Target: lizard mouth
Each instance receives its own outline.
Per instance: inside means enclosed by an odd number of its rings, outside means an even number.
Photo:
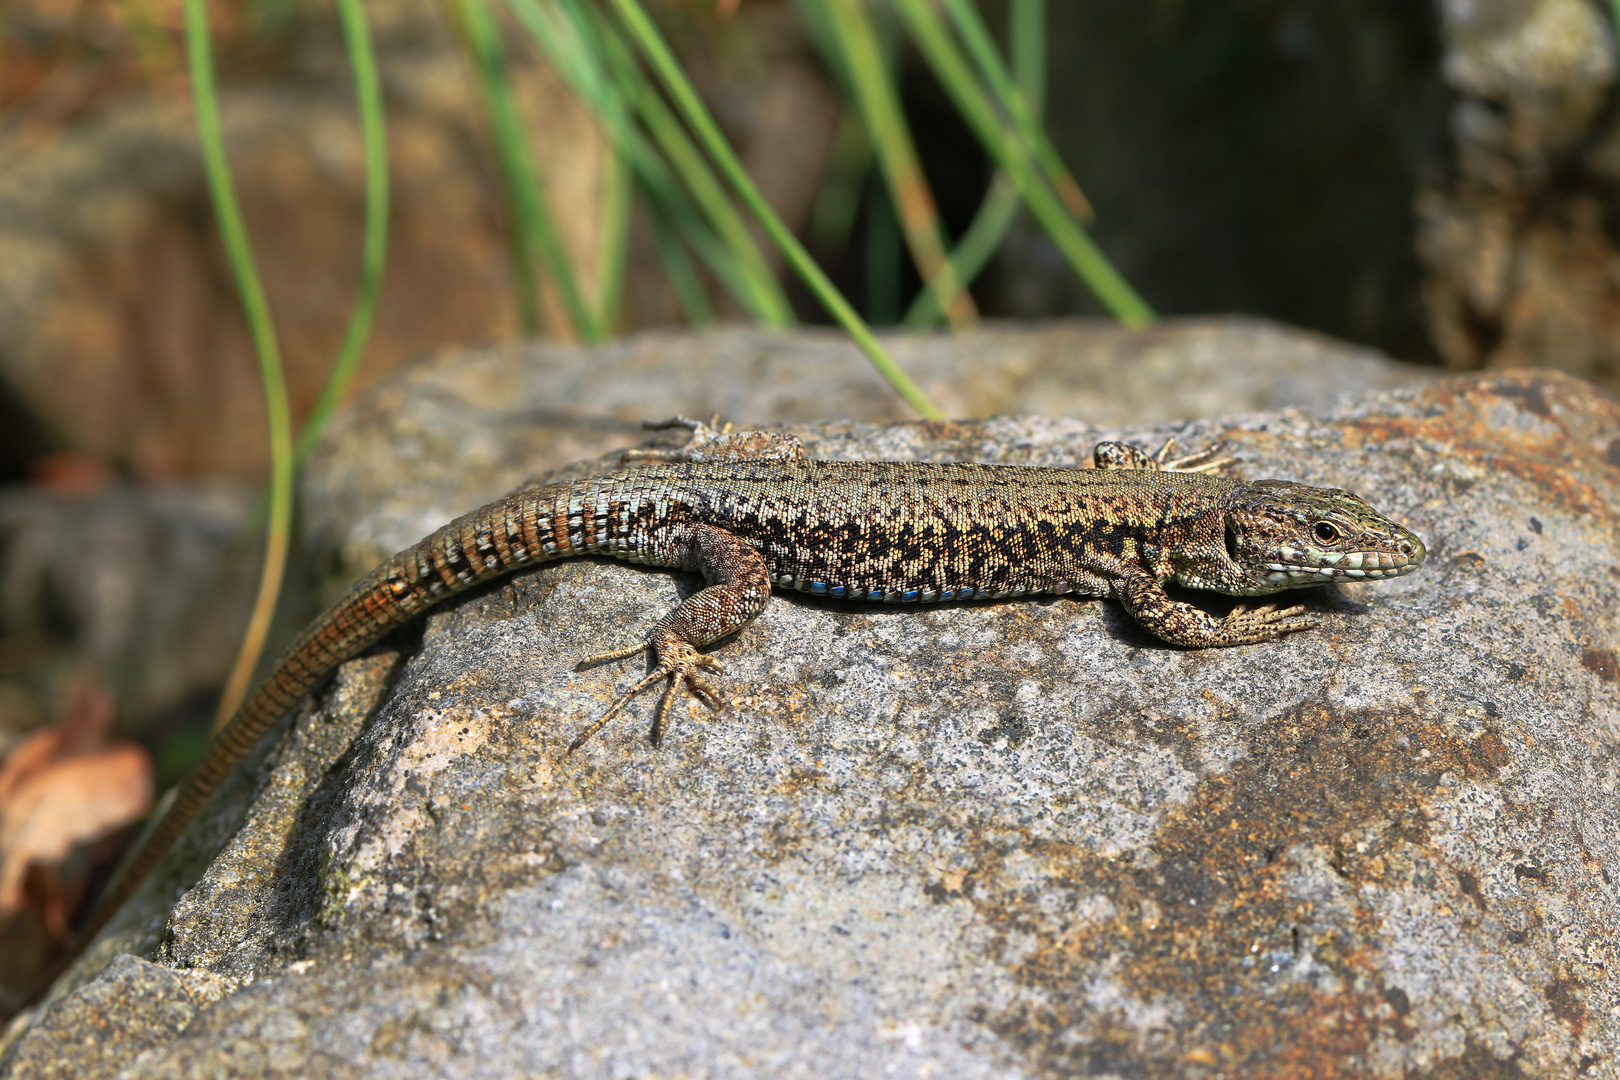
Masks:
[[[1271,581],[1323,581],[1336,579],[1379,580],[1402,576],[1416,570],[1422,562],[1426,553],[1421,543],[1413,537],[1407,552],[1360,551],[1329,553],[1314,553],[1286,547],[1278,552],[1279,560],[1260,564]]]

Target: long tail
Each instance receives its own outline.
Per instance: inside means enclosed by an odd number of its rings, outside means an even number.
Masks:
[[[592,502],[582,484],[555,484],[518,493],[455,520],[389,560],[351,588],[299,636],[209,746],[201,763],[181,786],[161,819],[147,834],[104,893],[71,951],[52,972],[52,978],[73,961],[138,887],[221,784],[274,725],[338,667],[411,618],[445,598],[520,568],[603,549],[585,504]]]

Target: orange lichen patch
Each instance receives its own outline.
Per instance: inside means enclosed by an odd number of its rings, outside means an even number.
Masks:
[[[1025,851],[1044,861],[1051,884],[1108,907],[1107,918],[1055,925],[1027,908],[1019,896],[994,894],[995,872],[983,872],[971,897],[991,925],[1035,934],[1039,941],[1015,969],[1035,999],[984,1021],[1055,1071],[1107,1069],[1108,1062],[1131,1063],[1134,1071],[1178,1073],[1194,1063],[1253,1076],[1324,1076],[1357,1074],[1373,1041],[1412,1039],[1406,990],[1383,984],[1378,916],[1354,898],[1368,884],[1377,892],[1406,886],[1417,866],[1446,862],[1432,847],[1427,797],[1443,775],[1486,782],[1511,762],[1511,750],[1494,728],[1464,734],[1437,720],[1405,713],[1345,712],[1311,704],[1284,714],[1255,732],[1248,754],[1226,773],[1208,777],[1157,829],[1146,864],[1114,863],[1076,845],[1036,844]],[[1301,850],[1314,850],[1345,883],[1352,914],[1326,922],[1294,890]],[[1096,1005],[1099,971],[1116,987],[1119,1008]],[[1484,904],[1472,871],[1458,875],[1458,897]],[[1303,955],[1320,977],[1298,977],[1290,971]]]
[[[1534,486],[1545,501],[1575,514],[1615,518],[1616,512],[1596,486],[1580,479],[1580,461],[1608,461],[1617,442],[1612,432],[1620,428],[1620,403],[1615,403],[1583,381],[1554,372],[1507,371],[1488,375],[1461,376],[1432,383],[1419,400],[1433,403],[1404,415],[1358,419],[1347,425],[1375,445],[1400,440],[1418,440],[1445,445],[1459,456],[1510,474]],[[1498,413],[1503,403],[1536,417],[1535,425],[1504,433]]]
[[[1368,440],[1367,433],[1361,429],[1352,427],[1341,430],[1340,444],[1347,449],[1360,449]]]
[[[1576,516],[1600,517],[1612,522],[1616,518],[1615,509],[1609,506],[1595,486],[1577,480],[1568,462],[1546,463],[1493,452],[1489,461],[1494,467],[1510,473],[1531,485],[1545,497],[1545,501],[1559,507]]]

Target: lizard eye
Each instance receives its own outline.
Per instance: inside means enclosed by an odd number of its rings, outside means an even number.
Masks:
[[[1313,526],[1313,533],[1316,539],[1325,544],[1332,543],[1339,539],[1340,533],[1338,529],[1330,523],[1325,521],[1320,521]]]

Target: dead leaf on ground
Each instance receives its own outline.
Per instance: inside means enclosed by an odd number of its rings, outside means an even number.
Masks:
[[[25,883],[30,865],[40,864],[53,870],[76,848],[114,833],[144,816],[152,804],[152,768],[148,753],[136,744],[111,738],[116,716],[111,698],[99,684],[84,677],[74,689],[68,707],[60,720],[23,738],[0,765],[0,921],[14,916],[27,902]]]

